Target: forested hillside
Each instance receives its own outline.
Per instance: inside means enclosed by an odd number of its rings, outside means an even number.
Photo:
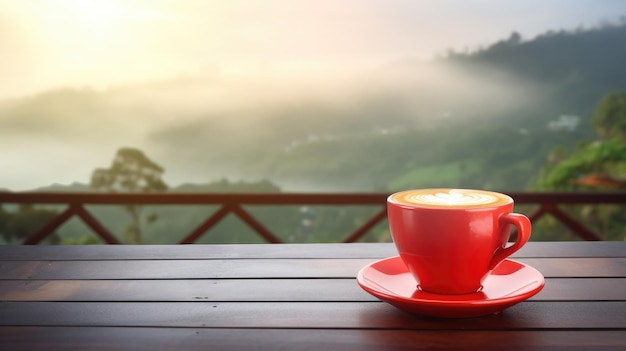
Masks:
[[[152,155],[166,170],[166,178],[175,179],[174,185],[190,182],[206,183],[219,178],[249,180],[269,179],[285,190],[304,191],[366,191],[428,186],[461,186],[508,190],[527,190],[551,150],[558,145],[569,147],[594,136],[588,123],[599,98],[611,91],[626,90],[626,23],[590,29],[552,32],[529,40],[515,33],[506,39],[479,50],[461,53],[452,51],[446,56],[426,63],[408,59],[378,69],[338,87],[303,82],[295,83],[263,80],[228,82],[216,77],[182,77],[176,80],[117,87],[101,91],[89,89],[64,89],[2,102],[0,106],[0,135],[6,143],[15,138],[46,141],[46,149],[67,142],[109,144],[109,149],[98,153],[108,155],[125,144],[135,145]],[[250,93],[252,87],[267,87],[262,95]]]
[[[54,145],[69,140],[86,145],[103,139],[109,147],[107,158],[131,139],[165,170],[165,178],[174,173],[170,191],[265,191],[389,191],[423,187],[462,187],[509,191],[531,190],[555,146],[571,150],[579,143],[597,138],[589,122],[600,99],[611,91],[626,91],[626,23],[590,29],[551,32],[528,40],[514,32],[506,39],[473,52],[454,52],[427,63],[407,59],[387,66],[334,90],[308,90],[307,84],[281,87],[298,91],[297,96],[282,100],[283,90],[272,91],[274,82],[260,80],[253,83],[267,88],[270,97],[246,94],[250,81],[226,84],[218,78],[183,77],[178,80],[119,87],[101,91],[90,89],[64,89],[0,102],[0,143],[17,139],[46,141],[36,152],[48,152],[54,159]],[[351,231],[372,209],[293,208],[286,214],[260,208],[256,214],[288,241],[333,241],[330,235]],[[150,208],[160,219],[146,227],[146,243],[176,242],[171,233],[187,232],[215,209],[193,207],[172,209]],[[211,242],[253,242],[259,240],[232,217],[214,230]],[[113,222],[112,230],[122,234],[127,224],[122,208],[103,208],[96,212],[106,222]],[[70,241],[92,240],[84,227],[75,221],[64,227]],[[369,240],[389,239],[384,223]],[[54,191],[85,190],[79,184],[69,187],[55,184]],[[136,131],[143,131],[143,140],[134,140]],[[88,172],[76,182],[87,184]]]
[[[360,189],[392,190],[410,187],[437,186],[459,186],[511,190],[525,190],[531,185],[540,168],[546,163],[548,153],[556,146],[571,147],[582,141],[593,137],[590,121],[593,111],[604,94],[626,88],[626,25],[622,25],[585,30],[551,32],[526,42],[515,32],[507,39],[473,53],[453,53],[431,64],[435,67],[443,66],[469,81],[469,86],[451,86],[459,95],[435,96],[438,113],[429,115],[417,110],[402,109],[407,98],[368,102],[376,105],[359,115],[363,122],[350,124],[358,126],[354,132],[346,131],[344,137],[323,136],[323,125],[310,128],[321,133],[284,153],[270,153],[276,159],[265,160],[257,167],[271,176],[304,179],[322,184],[342,184]],[[497,94],[478,95],[474,101],[467,101],[472,81],[478,90],[485,81],[513,94],[502,101]],[[402,71],[410,76],[413,70],[422,69],[422,64],[409,62],[402,62]],[[415,91],[415,100],[423,100],[419,91]],[[364,126],[371,126],[370,132],[363,131]]]

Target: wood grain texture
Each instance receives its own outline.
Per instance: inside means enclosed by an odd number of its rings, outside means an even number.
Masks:
[[[574,351],[623,350],[626,346],[626,340],[622,331],[611,330],[607,331],[543,331],[539,333],[532,331],[480,331],[468,332],[451,330],[431,331],[397,330],[273,329],[168,328],[73,327],[0,327],[0,349],[9,350],[15,345],[21,345],[21,351],[36,351],[63,350],[69,351],[80,350],[100,351],[105,350],[130,351],[213,350],[236,351],[252,349],[275,350],[347,351],[358,350],[370,351],[423,350],[479,350],[486,351],[507,349],[545,351],[563,350]]]
[[[162,260],[100,261],[1,261],[0,266],[0,279],[205,279],[228,278],[354,278],[360,269],[374,261],[370,259],[248,259],[228,260]],[[553,278],[558,277],[626,277],[626,258],[570,258],[566,259],[546,258],[529,258],[517,260],[538,269],[545,277]]]
[[[145,302],[4,302],[0,304],[1,326],[117,326],[140,327],[201,327],[224,328],[334,328],[345,329],[483,330],[570,329],[626,329],[626,301],[592,302],[540,302],[526,301],[507,309],[500,314],[477,318],[457,319],[430,318],[407,313],[382,302],[187,302],[173,303]]]
[[[356,283],[355,276],[360,269],[378,259],[396,255],[393,244],[235,245],[30,247],[0,247],[0,350],[207,350],[237,350],[255,348],[274,350],[499,350],[510,348],[540,350],[625,350],[626,344],[626,242],[597,243],[529,243],[514,258],[538,269],[546,278],[546,286],[539,294],[500,313],[477,318],[457,319],[434,318],[406,313],[367,294]]]
[[[0,280],[0,301],[60,301],[145,302],[205,302],[209,301],[222,302],[277,302],[282,301],[325,302],[355,302],[378,301],[358,286],[355,279],[202,279],[198,280]],[[532,297],[530,301],[583,301],[587,300],[614,301],[626,301],[626,278],[548,278],[545,287],[539,294]]]
[[[279,244],[269,245],[265,244],[183,245],[101,245],[79,246],[46,246],[0,245],[0,260],[137,260],[155,259],[159,260],[230,259],[283,258],[351,258],[380,259],[397,255],[397,251],[392,243],[362,243],[340,244]],[[626,242],[529,242],[519,251],[512,256],[516,258],[552,257],[624,257],[626,250]]]

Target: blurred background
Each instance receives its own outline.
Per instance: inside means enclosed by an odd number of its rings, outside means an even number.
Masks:
[[[496,1],[426,0],[315,0],[211,1],[193,0],[0,0],[0,188],[9,191],[90,191],[99,188],[92,176],[95,170],[110,167],[119,150],[136,150],[158,168],[162,182],[170,191],[283,192],[384,192],[423,187],[466,187],[502,191],[619,190],[626,187],[626,2],[615,0]],[[284,223],[285,233],[304,232],[300,240],[325,241],[320,217],[344,218],[306,207],[294,209],[294,223]],[[604,239],[624,240],[624,209],[618,206],[601,215],[614,224]],[[167,225],[164,217],[184,219],[188,210],[161,215],[151,228]],[[175,230],[169,225],[145,236],[154,242],[163,242],[163,232]],[[81,238],[85,229],[65,229],[75,232],[67,242]],[[315,222],[319,236],[307,237]],[[5,217],[17,209],[4,205]],[[388,240],[387,232],[369,239]]]

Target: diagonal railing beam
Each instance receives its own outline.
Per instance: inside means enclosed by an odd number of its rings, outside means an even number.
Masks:
[[[384,208],[378,212],[361,226],[345,238],[342,242],[346,243],[350,243],[355,242],[359,240],[366,234],[375,226],[380,222],[387,217],[387,210],[388,209]]]
[[[202,236],[215,225],[223,219],[231,210],[230,206],[224,204],[221,208],[203,222],[186,237],[178,243],[181,244],[192,244],[198,240]]]
[[[117,237],[112,234],[90,213],[82,206],[78,205],[72,205],[76,207],[75,214],[101,238],[105,243],[110,244],[121,244]]]
[[[232,207],[232,211],[244,222],[259,234],[263,238],[270,243],[282,243],[282,240],[281,240],[273,234],[265,227],[247,212],[239,206],[236,205]]]
[[[587,241],[601,241],[601,239],[594,233],[578,222],[565,212],[560,209],[554,204],[543,204],[541,207],[541,214],[549,213],[556,218],[559,222],[563,224],[569,228],[575,233],[580,236]],[[534,218],[535,221],[538,217],[538,216]]]
[[[38,244],[42,241],[70,218],[76,213],[76,206],[70,205],[67,209],[52,219],[42,227],[31,235],[26,238],[23,243],[25,245],[34,245]]]
[[[193,243],[228,214],[232,212],[268,242],[280,242],[279,238],[270,231],[243,208],[248,205],[269,205],[273,206],[288,205],[380,205],[386,203],[387,193],[264,193],[191,193],[112,193],[16,192],[0,191],[0,203],[33,204],[67,204],[68,208],[43,226],[25,240],[24,244],[38,244],[72,216],[77,215],[107,243],[115,243],[120,242],[104,228],[83,206],[88,204],[93,205],[222,205],[220,209],[201,224],[179,243]],[[585,240],[599,240],[598,236],[555,205],[584,204],[615,204],[626,205],[626,192],[622,191],[608,192],[527,192],[509,193],[515,200],[516,204],[540,204],[539,209],[529,216],[532,222],[547,214],[551,215]],[[387,215],[383,208],[342,241],[351,242],[359,240]]]
[[[120,244],[119,240],[113,235],[92,215],[82,206],[79,204],[70,204],[70,206],[64,211],[55,217],[37,231],[25,239],[23,243],[25,245],[34,245],[39,243],[54,232],[59,227],[75,215],[77,216],[101,238],[106,244]]]

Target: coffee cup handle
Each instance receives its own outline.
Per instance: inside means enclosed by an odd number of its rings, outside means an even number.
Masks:
[[[531,222],[526,216],[516,213],[503,214],[499,219],[499,224],[501,232],[502,246],[496,250],[489,266],[490,270],[495,268],[496,265],[517,251],[529,240],[531,232]],[[516,241],[511,246],[505,247],[509,236],[509,225],[514,225],[518,231]]]

